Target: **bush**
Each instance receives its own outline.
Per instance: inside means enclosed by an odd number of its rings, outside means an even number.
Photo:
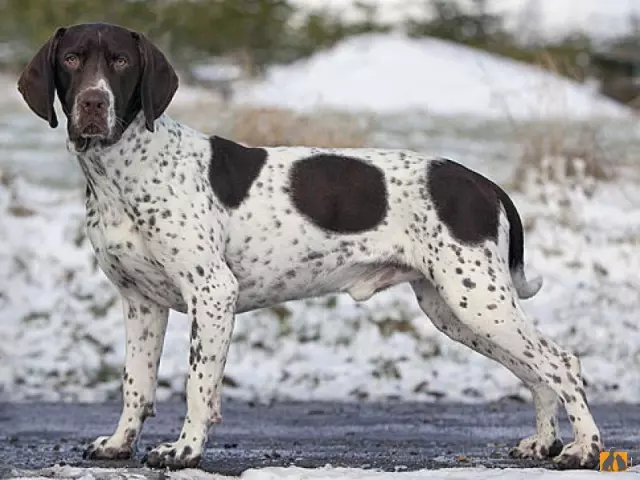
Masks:
[[[308,146],[336,148],[361,147],[365,146],[371,126],[368,121],[360,116],[356,117],[346,114],[327,112],[310,115],[300,114],[285,109],[275,108],[243,108],[233,113],[232,126],[229,134],[233,140],[253,146]]]
[[[108,2],[79,0],[0,0],[0,10],[4,13],[0,18],[0,41],[9,41],[26,46],[28,50],[33,50],[47,40],[58,26],[97,21],[115,23],[146,33],[176,60],[188,61],[199,55],[243,51],[251,52],[253,64],[258,68],[277,60],[290,35],[289,23],[294,10],[287,0],[200,0],[196,2],[185,0],[160,1],[152,0],[117,0]]]

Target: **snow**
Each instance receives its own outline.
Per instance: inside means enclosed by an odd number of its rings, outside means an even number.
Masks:
[[[640,6],[636,0],[609,0],[605,2],[600,0],[492,0],[495,4],[495,8],[506,13],[508,19],[513,27],[521,26],[527,19],[525,15],[530,12],[531,6],[539,9],[540,35],[548,37],[556,36],[560,37],[572,31],[580,31],[588,33],[596,38],[605,39],[630,32],[631,25],[630,20],[631,16],[640,14]],[[533,21],[529,16],[528,21]]]
[[[328,465],[323,468],[311,469],[296,467],[273,467],[247,470],[238,477],[225,476],[193,469],[164,472],[163,478],[170,480],[230,480],[234,479],[249,480],[404,480],[428,480],[432,479],[445,480],[583,480],[594,478],[602,478],[602,473],[597,471],[561,471],[536,468],[524,469],[459,468],[424,470],[405,472],[384,472],[375,470],[356,468],[338,468]],[[81,480],[104,480],[115,478],[126,480],[142,480],[156,477],[158,473],[143,469],[80,468],[67,466],[56,466],[42,471],[16,471],[12,480],[42,480],[50,478]],[[633,478],[637,479],[640,472],[640,467],[632,467],[626,472],[617,472],[615,478],[622,480]]]
[[[584,480],[592,478],[601,478],[602,472],[592,471],[556,471],[541,469],[520,469],[460,468],[425,470],[421,470],[413,472],[381,472],[368,470],[327,467],[323,469],[309,470],[295,467],[287,468],[267,468],[259,470],[249,470],[240,477],[244,480],[280,480],[284,479],[309,480],[412,480],[431,479],[454,480],[559,480]],[[629,472],[618,472],[616,478],[637,478],[640,469],[630,470]]]
[[[310,110],[319,108],[386,113],[415,110],[422,110],[432,115],[449,116],[496,117],[521,119],[609,117],[630,117],[630,110],[597,94],[590,85],[576,83],[553,73],[519,62],[450,42],[432,38],[412,39],[398,33],[394,34],[371,34],[349,38],[332,48],[290,65],[271,68],[265,79],[238,91],[237,95],[243,102],[283,107],[298,110]]]

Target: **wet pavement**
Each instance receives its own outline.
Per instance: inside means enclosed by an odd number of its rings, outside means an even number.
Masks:
[[[223,403],[223,423],[213,428],[201,465],[203,470],[235,476],[249,468],[296,465],[302,467],[338,466],[376,468],[388,471],[470,466],[505,467],[553,467],[551,463],[511,460],[507,452],[519,439],[533,433],[535,423],[533,407],[527,403],[507,402],[475,405],[392,402],[351,404],[347,403],[289,402],[262,405],[228,400]],[[156,417],[147,420],[136,458],[130,461],[108,462],[85,461],[81,458],[84,447],[97,436],[111,433],[118,421],[120,404],[0,404],[0,478],[5,477],[14,469],[38,469],[58,464],[89,467],[140,467],[143,454],[157,443],[176,440],[186,407],[183,402],[159,404]],[[640,459],[640,405],[595,405],[593,410],[607,446],[629,451],[632,458]],[[561,431],[564,442],[570,441],[570,427],[561,415]]]

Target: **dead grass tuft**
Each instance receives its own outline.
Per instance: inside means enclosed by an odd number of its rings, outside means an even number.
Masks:
[[[518,190],[523,190],[531,175],[535,176],[536,183],[545,183],[549,182],[582,187],[586,194],[592,194],[599,182],[615,180],[617,172],[600,141],[601,128],[598,122],[589,122],[574,120],[542,121],[520,122],[511,117],[511,124],[520,145],[520,152],[512,186]],[[541,55],[538,62],[541,67],[559,74],[560,70],[567,72],[567,65],[558,65],[551,55]],[[563,102],[563,98],[558,98],[557,92],[550,91],[542,94],[541,105],[548,102]]]
[[[366,145],[371,129],[372,119],[361,116],[355,116],[343,113],[325,112],[310,114],[297,113],[290,110],[278,108],[250,108],[240,108],[232,114],[230,135],[233,140],[249,145],[269,147],[280,146],[296,146],[340,148],[362,147]]]
[[[8,170],[5,170],[0,168],[0,185],[7,188],[11,187],[14,182],[15,178],[15,175],[11,174]]]
[[[520,143],[521,147],[513,183],[514,188],[522,190],[530,174],[535,174],[540,182],[566,183],[591,181],[595,185],[599,182],[613,180],[616,176],[616,171],[606,153],[598,141],[598,126],[586,124],[557,124],[553,123],[530,128],[519,134]]]

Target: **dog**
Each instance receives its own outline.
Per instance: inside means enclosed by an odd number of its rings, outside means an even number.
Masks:
[[[409,282],[425,315],[447,336],[504,365],[531,390],[536,412],[537,433],[520,441],[510,453],[516,458],[552,459],[561,468],[595,468],[604,445],[587,403],[579,359],[539,332],[521,309],[520,301],[538,293],[542,279],[527,280],[524,271],[523,226],[510,196],[489,179],[453,161],[401,150],[292,147],[248,147],[218,136],[208,136],[169,118],[165,113],[178,86],[178,77],[166,57],[145,35],[117,25],[94,23],[59,27],[21,72],[17,87],[31,110],[54,128],[59,124],[53,104],[56,92],[67,120],[67,149],[76,157],[86,179],[86,228],[101,269],[117,288],[122,301],[126,335],[122,414],[113,435],[96,438],[83,453],[88,459],[124,459],[133,455],[145,419],[154,415],[155,387],[169,309],[187,313],[191,324],[185,422],[176,442],[157,445],[143,459],[149,467],[188,468],[198,466],[211,426],[221,421],[221,383],[236,314],[288,301],[344,292],[360,302],[393,285]],[[564,446],[557,434],[557,407],[562,402],[573,428],[574,440]]]

